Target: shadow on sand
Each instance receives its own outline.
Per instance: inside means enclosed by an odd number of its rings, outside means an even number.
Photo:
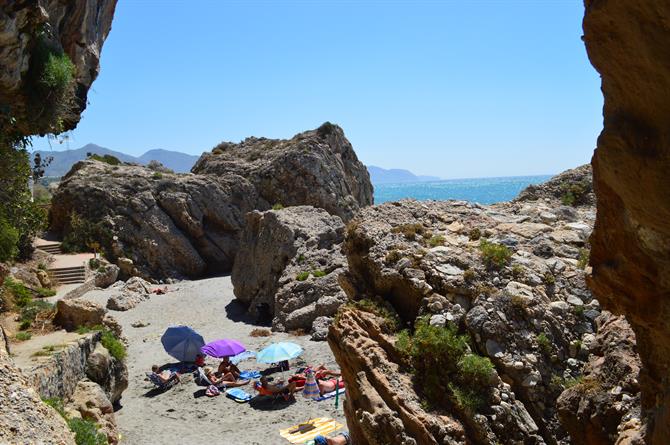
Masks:
[[[250,407],[257,410],[268,411],[282,410],[296,403],[296,399],[292,398],[288,401],[281,397],[274,400],[272,397],[264,396],[257,396],[252,399],[249,402]]]

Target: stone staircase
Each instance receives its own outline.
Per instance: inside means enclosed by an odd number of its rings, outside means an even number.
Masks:
[[[53,242],[53,243],[38,245],[37,248],[46,252],[53,255],[57,255],[62,254],[61,245],[59,242]]]
[[[86,275],[85,267],[83,266],[72,267],[54,268],[50,268],[49,273],[52,278],[61,285],[67,284],[84,283]]]

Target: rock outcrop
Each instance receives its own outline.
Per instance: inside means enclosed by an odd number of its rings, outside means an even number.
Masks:
[[[35,443],[74,444],[74,438],[63,418],[54,410],[50,408],[42,402],[39,395],[29,383],[26,377],[13,363],[7,350],[4,332],[0,326],[0,401],[0,443],[24,444]]]
[[[670,269],[670,175],[670,66],[667,62],[667,49],[670,44],[670,3],[657,1],[585,0],[584,39],[589,58],[602,78],[604,126],[592,161],[597,202],[597,218],[591,242],[592,288],[604,307],[627,318],[635,331],[643,367],[640,378],[643,408],[649,419],[647,443],[670,444]]]
[[[63,179],[52,201],[51,228],[56,232],[66,235],[74,230],[73,213],[86,223],[109,257],[118,261],[123,276],[136,273],[146,278],[193,277],[230,271],[238,248],[239,235],[245,223],[243,215],[255,209],[266,210],[275,204],[292,205],[312,205],[347,219],[359,208],[372,203],[372,189],[366,167],[359,162],[350,144],[339,127],[326,124],[317,130],[305,132],[285,141],[251,138],[238,145],[222,144],[200,159],[191,174],[181,175],[156,172],[140,166],[123,165],[115,166],[95,161],[78,162]]]
[[[366,167],[359,161],[350,142],[346,139],[342,128],[326,122],[318,129],[301,133],[288,140],[277,140],[262,138],[248,138],[238,144],[226,142],[220,144],[209,153],[204,154],[192,169],[192,173],[221,175],[233,173],[245,178],[254,185],[261,201],[258,209],[266,209],[275,204],[286,206],[308,205],[321,208],[348,221],[359,208],[373,204],[373,190]]]
[[[564,389],[578,381],[596,343],[597,322],[602,310],[586,286],[584,269],[588,256],[588,240],[595,217],[590,187],[570,206],[562,206],[563,194],[575,183],[582,185],[590,174],[585,167],[555,177],[546,187],[535,187],[512,202],[486,206],[457,201],[437,202],[400,201],[362,209],[349,225],[344,246],[350,268],[341,281],[350,298],[369,302],[359,307],[369,311],[370,305],[389,308],[378,313],[397,314],[399,324],[412,332],[421,319],[433,326],[451,325],[470,340],[472,353],[489,358],[496,374],[482,395],[486,400],[478,410],[464,409],[459,400],[459,388],[451,388],[447,373],[440,377],[447,401],[436,411],[401,401],[416,398],[414,386],[395,378],[390,382],[379,375],[375,368],[391,370],[394,376],[405,372],[397,334],[381,329],[381,319],[351,308],[339,315],[331,328],[328,339],[353,394],[346,402],[347,419],[357,444],[384,444],[383,431],[396,431],[405,443],[499,443],[570,443],[570,438],[560,422],[555,401]],[[625,386],[615,380],[624,375],[612,375],[612,387]],[[417,386],[421,399],[427,398]]]
[[[262,212],[255,211],[247,214],[246,223],[240,242],[240,248],[236,258],[231,277],[236,298],[248,306],[251,314],[262,316],[265,309],[272,318],[273,330],[288,331],[302,329],[313,333],[313,339],[324,340],[330,322],[340,306],[346,301],[346,296],[338,284],[338,275],[346,270],[346,260],[340,249],[344,240],[344,225],[341,219],[322,210],[306,205]]]
[[[16,119],[15,126],[24,134],[43,134],[54,129],[40,125],[34,105],[34,86],[31,82],[39,57],[36,52],[43,41],[55,50],[64,52],[73,63],[75,70],[75,92],[76,100],[59,130],[64,131],[75,127],[87,103],[87,93],[98,74],[100,54],[110,28],[117,0],[76,0],[64,2],[59,1],[29,0],[4,2],[0,8],[0,103],[0,109]]]

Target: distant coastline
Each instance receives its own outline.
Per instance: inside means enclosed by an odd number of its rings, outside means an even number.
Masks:
[[[484,204],[490,204],[503,201],[508,201],[515,198],[527,185],[543,183],[555,175],[535,175],[529,176],[453,179],[446,180],[390,183],[374,183],[374,200],[375,204],[409,198],[420,200],[447,200],[451,199],[462,200]]]

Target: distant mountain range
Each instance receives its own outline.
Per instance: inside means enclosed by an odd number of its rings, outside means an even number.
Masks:
[[[173,170],[179,173],[189,172],[192,167],[200,157],[179,152],[160,149],[150,150],[138,157],[131,156],[124,153],[112,150],[93,144],[88,144],[78,149],[58,151],[54,150],[37,150],[33,153],[39,153],[43,158],[49,156],[53,157],[51,164],[46,168],[45,176],[58,177],[64,176],[76,162],[86,159],[88,153],[94,153],[100,155],[112,155],[124,162],[138,163],[144,165],[153,160],[161,162],[164,166]]]
[[[443,178],[432,176],[416,175],[408,170],[400,169],[385,169],[380,167],[369,165],[367,168],[370,174],[371,182],[374,184],[395,183],[412,182],[419,182],[438,181]]]

